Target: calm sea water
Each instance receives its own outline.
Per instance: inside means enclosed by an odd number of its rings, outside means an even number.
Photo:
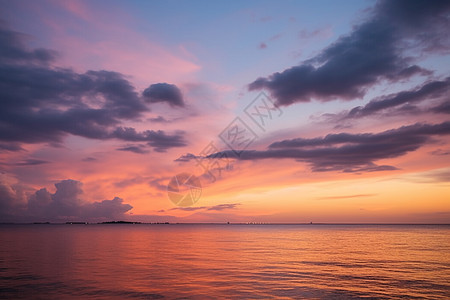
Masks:
[[[450,226],[325,225],[135,225],[0,225],[0,298],[65,299],[69,298],[128,299],[259,299],[263,298],[290,299],[310,298],[315,299],[450,299]]]

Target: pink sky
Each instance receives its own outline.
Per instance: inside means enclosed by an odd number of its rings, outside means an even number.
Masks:
[[[449,110],[448,95],[450,83],[448,70],[450,42],[445,27],[450,9],[448,4],[433,3],[422,9],[401,7],[401,3],[348,1],[339,8],[328,2],[315,4],[298,2],[279,7],[276,2],[262,3],[248,1],[227,6],[217,3],[200,11],[200,1],[191,5],[167,3],[65,1],[2,1],[0,74],[2,81],[0,127],[1,212],[0,222],[85,220],[96,221],[119,219],[152,222],[367,222],[448,223],[450,219]],[[178,207],[168,198],[167,185],[172,177],[185,171],[201,179],[202,192],[193,207]],[[233,144],[229,135],[237,117],[239,130],[247,130],[240,144]],[[222,167],[221,171],[198,166],[198,160]],[[214,151],[202,152],[211,142],[217,147]],[[213,157],[228,156],[228,166]],[[394,14],[397,9],[403,9],[404,15]],[[251,114],[260,111],[262,118]]]

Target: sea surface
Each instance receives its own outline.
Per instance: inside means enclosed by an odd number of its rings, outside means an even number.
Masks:
[[[450,226],[440,225],[191,225],[174,224],[166,225],[132,224],[51,225],[0,225],[0,299],[7,299],[375,299],[450,299]]]

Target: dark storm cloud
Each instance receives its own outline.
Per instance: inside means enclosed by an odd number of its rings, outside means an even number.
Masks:
[[[69,134],[95,139],[122,139],[116,133],[122,123],[128,120],[134,120],[149,110],[130,82],[120,73],[108,71],[88,71],[84,73],[77,73],[72,70],[53,67],[48,64],[54,57],[53,52],[41,49],[29,50],[24,46],[23,35],[6,28],[0,24],[0,55],[0,86],[0,140],[11,145],[9,149],[16,147],[21,143],[39,143],[43,142],[60,143]],[[161,131],[154,131],[150,130],[139,134],[144,135],[146,143],[162,152],[171,147],[178,147],[185,144],[179,131],[174,135],[169,135]]]
[[[123,200],[117,197],[111,200],[105,200],[98,202],[87,202],[82,199],[83,196],[82,183],[78,181],[68,179],[55,184],[56,192],[52,194],[45,188],[39,190],[30,195],[26,201],[20,198],[16,187],[0,180],[0,205],[3,209],[0,213],[0,221],[25,221],[29,222],[38,221],[58,221],[62,222],[69,221],[98,221],[116,219],[122,219],[125,213],[133,208],[130,204],[123,204]]]
[[[347,133],[331,134],[324,137],[306,139],[299,138],[272,143],[267,150],[244,150],[237,159],[244,160],[277,159],[293,159],[310,164],[313,171],[371,172],[398,169],[394,166],[374,164],[378,160],[398,157],[417,149],[430,142],[432,137],[450,135],[450,121],[434,125],[426,124],[416,124],[386,131],[379,133],[351,134]],[[210,159],[220,154],[235,157],[232,150],[211,154]],[[184,156],[185,161],[189,157]]]
[[[450,78],[447,78],[442,81],[433,81],[425,84],[419,88],[408,91],[404,91],[377,99],[371,101],[364,106],[356,107],[349,111],[344,118],[356,118],[374,114],[379,111],[390,109],[397,107],[397,110],[400,105],[415,103],[428,100],[443,98],[447,98],[450,91]],[[433,108],[433,112],[446,112],[445,103]]]
[[[449,51],[450,45],[447,30],[449,20],[450,2],[446,1],[380,1],[373,10],[370,19],[356,27],[350,35],[341,37],[335,42],[315,57],[298,65],[266,77],[259,78],[249,85],[250,90],[268,89],[275,98],[278,105],[289,105],[296,102],[307,102],[314,98],[324,101],[335,99],[352,99],[364,96],[366,89],[383,79],[394,82],[411,76],[415,74],[426,74],[430,72],[415,65],[411,65],[411,58],[404,54],[405,50],[410,50],[414,49],[418,52],[436,52]]]
[[[163,83],[159,83],[155,84],[151,84],[148,88],[144,90],[143,95],[144,99],[149,102],[154,103],[160,102],[164,102],[168,103],[172,107],[176,106],[183,107],[184,105],[183,97],[181,92],[177,86],[173,84]]]

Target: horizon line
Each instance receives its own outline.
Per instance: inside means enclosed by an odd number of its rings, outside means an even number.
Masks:
[[[370,222],[366,223],[348,222],[278,222],[150,222],[128,221],[115,221],[93,222],[76,221],[58,222],[53,222],[48,221],[44,222],[0,222],[0,225],[386,225],[450,225],[450,223],[378,223]]]

